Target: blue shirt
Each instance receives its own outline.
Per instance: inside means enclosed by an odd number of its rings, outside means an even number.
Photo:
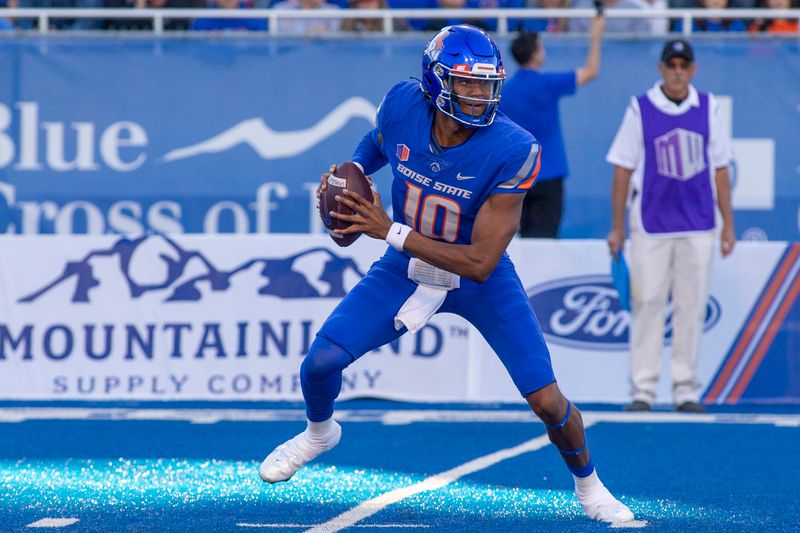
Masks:
[[[425,98],[417,82],[401,82],[393,87],[385,97],[378,112],[376,128],[365,136],[354,153],[353,160],[361,164],[369,175],[388,163],[393,172],[392,195],[393,220],[410,226],[427,237],[457,244],[471,244],[472,229],[478,211],[491,194],[526,193],[537,177],[540,159],[540,146],[533,136],[509,120],[499,111],[490,126],[478,128],[468,140],[456,147],[440,148],[431,143],[431,133],[436,110]]]
[[[191,30],[202,31],[266,31],[268,27],[266,19],[238,18],[196,18],[191,25]],[[243,9],[248,9],[247,3],[241,2],[238,6]],[[216,4],[210,3],[209,8],[219,8]]]
[[[510,119],[535,136],[541,144],[544,155],[539,180],[546,180],[568,176],[568,168],[564,142],[560,124],[559,101],[561,97],[574,94],[577,88],[575,71],[548,73],[543,73],[530,69],[521,69],[504,85],[500,106],[501,111]]]
[[[727,19],[718,21],[707,19],[694,19],[692,23],[692,30],[699,32],[746,32],[747,28],[744,21],[735,19]],[[683,32],[683,20],[677,20],[674,25],[674,32]]]

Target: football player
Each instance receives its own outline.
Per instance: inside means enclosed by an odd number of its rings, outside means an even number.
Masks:
[[[534,137],[497,111],[505,75],[497,44],[484,32],[467,24],[443,28],[429,43],[424,51],[421,82],[400,82],[389,91],[379,108],[376,127],[363,138],[352,158],[368,175],[389,164],[394,177],[391,189],[394,221],[388,218],[376,193],[373,203],[349,190],[336,199],[354,209],[355,215],[330,214],[351,224],[343,233],[360,232],[389,244],[386,252],[335,309],[320,330],[301,367],[301,380],[308,421],[307,430],[276,448],[262,463],[258,474],[271,484],[289,479],[301,467],[340,442],[341,428],[332,416],[342,382],[342,370],[364,354],[396,339],[407,331],[416,332],[436,311],[460,314],[480,331],[504,364],[519,391],[542,422],[574,478],[578,500],[590,519],[613,523],[633,520],[633,513],[607,490],[597,475],[589,452],[580,411],[560,393],[542,333],[506,248],[517,231],[523,199],[536,178],[541,158],[540,146]],[[320,193],[324,188],[332,169],[321,178]]]

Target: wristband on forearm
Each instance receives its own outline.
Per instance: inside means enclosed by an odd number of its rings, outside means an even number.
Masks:
[[[386,236],[385,241],[394,248],[399,251],[403,250],[404,243],[408,236],[412,231],[412,227],[395,222],[391,226]]]

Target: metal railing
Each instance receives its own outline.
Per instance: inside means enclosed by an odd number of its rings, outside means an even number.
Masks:
[[[153,34],[163,35],[165,19],[226,18],[267,20],[269,24],[267,33],[271,35],[282,35],[279,22],[283,20],[300,19],[379,19],[383,21],[383,35],[392,35],[397,33],[394,27],[394,20],[434,20],[438,19],[497,20],[496,34],[502,37],[509,35],[509,21],[521,19],[589,19],[595,15],[595,9],[526,9],[522,8],[496,9],[331,9],[299,10],[247,9],[170,9],[62,8],[15,8],[0,10],[0,16],[15,19],[32,19],[37,21],[38,33],[47,34],[51,32],[50,21],[54,19],[100,19],[105,20],[128,19],[151,20]],[[800,21],[800,9],[767,10],[767,9],[610,9],[605,12],[607,19],[659,19],[682,20],[682,34],[691,36],[694,19],[792,19]]]

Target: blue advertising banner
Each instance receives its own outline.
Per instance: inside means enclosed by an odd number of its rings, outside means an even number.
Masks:
[[[313,192],[320,175],[331,163],[347,160],[360,139],[370,129],[381,98],[394,82],[418,75],[424,42],[415,36],[392,39],[278,40],[268,39],[8,39],[0,48],[0,234],[84,233],[137,235],[152,230],[164,233],[280,233],[321,231]],[[720,94],[734,139],[734,200],[739,238],[798,240],[800,145],[800,86],[786,74],[800,71],[799,43],[788,40],[720,40],[696,41],[698,64],[697,87]],[[611,168],[603,160],[631,95],[642,93],[658,78],[657,64],[661,41],[606,41],[601,78],[562,103],[561,110],[570,169],[563,237],[603,238],[608,229]],[[572,39],[547,39],[548,70],[573,69],[583,64],[587,43]],[[375,174],[379,192],[388,193],[388,170]]]

